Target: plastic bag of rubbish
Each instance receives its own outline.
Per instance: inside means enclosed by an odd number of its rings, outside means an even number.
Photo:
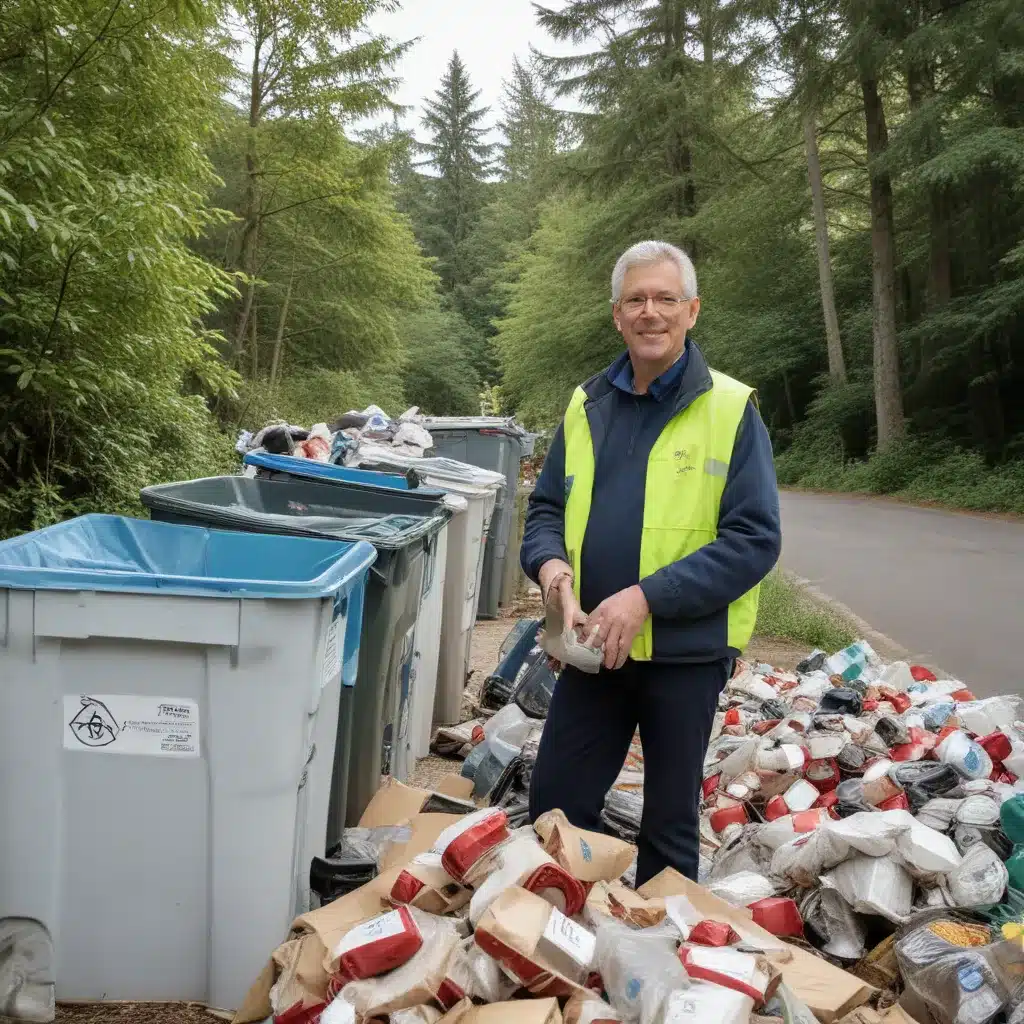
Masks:
[[[960,907],[970,907],[997,904],[1001,901],[1009,880],[1007,867],[990,847],[983,843],[977,843],[967,849],[959,866],[946,876],[945,887],[954,905]]]
[[[643,809],[643,795],[639,792],[611,789],[607,795],[602,815],[602,820],[614,836],[629,842],[635,842],[639,832]]]
[[[555,675],[545,657],[539,657],[527,666],[526,670],[520,677],[513,698],[516,704],[526,715],[535,720],[546,719],[548,715],[556,681]]]
[[[745,907],[758,901],[775,895],[777,890],[774,884],[766,876],[749,871],[742,871],[736,874],[719,879],[710,884],[709,891],[714,895],[737,907]]]
[[[601,916],[596,935],[595,966],[601,976],[609,1001],[627,1022],[658,1020],[657,1012],[672,991],[687,987],[689,979],[676,953],[679,937],[675,927],[669,923],[646,929],[636,930],[614,919]]]
[[[716,881],[741,872],[752,872],[765,876],[770,869],[770,854],[758,839],[761,826],[748,825],[735,837],[721,847],[714,859],[707,876],[707,881]]]
[[[444,1004],[448,1005],[467,997],[488,1004],[509,1000],[518,987],[518,983],[510,980],[502,971],[498,963],[480,948],[472,936],[461,942],[454,952],[448,965],[445,984]]]
[[[1006,1007],[1019,980],[1013,978],[1024,966],[1024,952],[1019,943],[993,942],[988,927],[948,912],[936,911],[925,920],[918,918],[898,935],[895,947],[898,964],[907,988],[922,1001],[940,1024],[987,1024]]]
[[[979,736],[987,736],[1001,729],[1004,725],[1024,719],[1024,697],[1017,694],[1010,694],[957,704],[956,715],[966,730]]]
[[[874,682],[882,672],[882,663],[867,641],[859,640],[847,648],[834,654],[824,662],[824,671],[830,676],[840,675],[845,681],[861,679],[868,683]]]
[[[823,943],[823,952],[841,959],[854,961],[862,959],[866,951],[866,928],[864,922],[836,890],[820,887],[811,890],[800,905],[801,916]]]
[[[905,922],[913,907],[913,880],[906,869],[890,857],[873,857],[861,855],[845,861],[821,878],[821,886],[837,891],[855,912],[881,916],[897,924]]]

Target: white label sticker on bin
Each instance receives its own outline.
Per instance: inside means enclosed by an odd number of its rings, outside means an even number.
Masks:
[[[544,938],[565,952],[583,968],[589,967],[593,959],[596,945],[596,938],[593,933],[578,925],[558,910],[553,907],[543,934]]]
[[[341,673],[341,651],[339,641],[340,629],[345,620],[343,616],[336,615],[333,619],[326,635],[324,656],[321,673],[321,688],[326,687],[337,674]]]
[[[78,751],[178,758],[196,758],[200,756],[199,709],[194,701],[172,698],[160,698],[131,695],[65,695],[63,702],[63,745],[65,749]]]

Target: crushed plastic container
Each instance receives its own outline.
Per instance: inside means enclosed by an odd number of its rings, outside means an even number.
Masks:
[[[16,921],[31,924],[14,936],[14,945],[37,943],[53,951],[58,999],[194,1000],[236,1007],[297,913],[309,909],[308,877],[312,859],[326,853],[327,816],[337,737],[341,682],[354,682],[366,577],[375,552],[365,543],[226,532],[108,516],[88,516],[0,543],[0,866],[0,945]]]
[[[283,479],[233,477],[212,478],[145,488],[140,494],[153,519],[261,533],[283,533],[370,541],[377,551],[377,559],[368,579],[356,686],[343,690],[338,742],[339,754],[329,819],[329,845],[339,842],[346,825],[355,825],[379,786],[381,775],[404,766],[392,763],[394,749],[404,739],[403,728],[408,726],[415,630],[438,537],[450,517],[442,502],[416,502],[398,488],[367,489],[358,484],[313,481],[301,476]],[[320,463],[283,456],[261,456],[288,460],[324,470],[333,468]]]

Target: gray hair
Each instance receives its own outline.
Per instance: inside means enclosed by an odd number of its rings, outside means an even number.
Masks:
[[[681,274],[684,299],[696,298],[698,294],[696,271],[691,260],[683,250],[665,241],[646,240],[636,243],[623,253],[616,263],[612,275],[612,302],[618,302],[621,297],[623,282],[628,270],[641,266],[650,266],[665,262],[675,263]]]

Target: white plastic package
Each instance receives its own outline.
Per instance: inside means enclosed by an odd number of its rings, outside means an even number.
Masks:
[[[757,1006],[763,1002],[773,979],[771,968],[766,959],[737,949],[693,946],[683,948],[680,952],[680,958],[690,978],[696,981],[705,981],[738,991],[752,998]]]
[[[963,799],[943,798],[933,798],[925,803],[918,812],[916,817],[919,822],[939,832],[945,832],[951,828],[964,801]]]
[[[956,812],[956,821],[963,824],[982,826],[993,825],[999,818],[1000,806],[995,799],[986,795],[972,795],[962,801]]]
[[[946,877],[946,887],[954,906],[969,907],[989,905],[1001,902],[1009,880],[1007,868],[994,851],[984,843],[979,842],[969,847],[958,867]]]
[[[356,1010],[353,1006],[339,995],[324,1009],[320,1017],[320,1024],[357,1024]]]
[[[694,982],[684,990],[671,993],[660,1016],[651,1020],[651,1024],[729,1024],[748,1024],[754,1005],[754,1000],[739,992],[706,982]]]
[[[475,928],[491,903],[506,890],[514,886],[520,886],[540,896],[571,918],[580,912],[585,901],[585,892],[582,884],[557,863],[540,845],[531,832],[513,837],[481,857],[467,873],[465,880],[474,890],[470,905],[470,922]]]
[[[817,808],[795,814],[785,815],[760,827],[756,833],[756,843],[773,851],[800,836],[814,831],[831,820],[826,808]]]
[[[776,887],[766,876],[748,871],[743,871],[730,876],[713,881],[708,888],[711,893],[737,907],[745,907],[755,902],[776,895]]]
[[[507,976],[496,961],[477,946],[472,936],[461,942],[453,953],[448,966],[440,1002],[449,1008],[463,998],[468,998],[488,1004],[508,1001],[517,989],[519,984]]]
[[[1024,718],[1024,698],[1014,693],[970,702],[958,703],[956,710],[956,715],[966,730],[979,736],[987,736],[999,730],[1006,724]]]
[[[670,992],[688,985],[687,974],[677,956],[678,933],[670,922],[652,928],[637,930],[611,918],[601,918],[596,933],[595,966],[602,977],[607,995],[613,1007],[619,1011],[624,1021],[635,1022],[645,1019],[645,1012],[653,1016],[656,1007],[662,1004]]]
[[[578,992],[571,997],[565,1007],[562,1017],[564,1024],[613,1024],[625,1020],[619,1012],[594,993],[586,993]]]
[[[898,924],[906,920],[913,908],[913,880],[906,869],[890,857],[874,857],[859,855],[843,862],[820,879],[823,887],[836,890],[853,910],[859,913],[878,915]]]
[[[905,812],[895,812],[907,816],[908,828],[898,836],[896,842],[896,852],[907,869],[916,877],[946,873],[958,867],[961,861],[961,856],[954,842],[947,836],[923,824]]]
[[[360,980],[388,972],[411,959],[423,944],[423,938],[417,921],[408,907],[401,908],[381,915],[351,929],[340,939],[333,952],[338,964],[338,974],[348,980]]]
[[[986,779],[991,775],[993,768],[992,760],[987,751],[962,731],[958,730],[949,734],[936,748],[936,755],[939,760],[954,767],[961,776],[967,779]]]
[[[339,995],[353,1005],[361,1017],[384,1016],[398,1011],[432,1003],[436,1001],[444,983],[448,966],[461,938],[456,920],[425,914],[411,908],[400,908],[414,917],[423,938],[423,944],[417,953],[402,965],[383,975],[347,983]]]
[[[505,812],[497,808],[485,808],[461,818],[443,831],[433,845],[431,852],[441,854],[443,867],[452,878],[461,883],[466,874],[485,853],[508,838],[508,820]]]
[[[823,952],[841,959],[853,961],[859,960],[865,955],[867,934],[864,920],[858,916],[836,890],[818,887],[809,892],[800,905],[800,912],[806,923],[823,941]]]

